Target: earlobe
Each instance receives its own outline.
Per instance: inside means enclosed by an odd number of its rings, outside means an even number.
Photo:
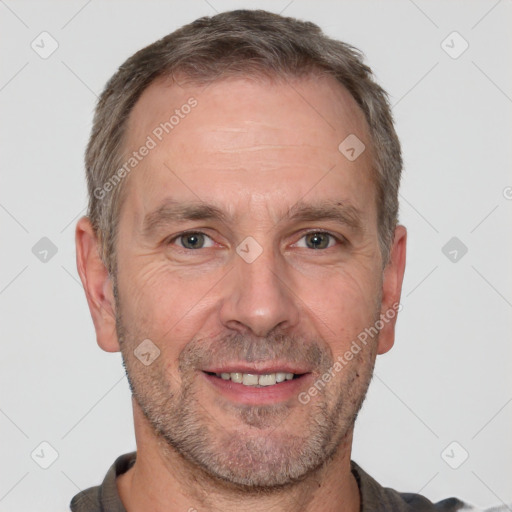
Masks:
[[[115,314],[115,304],[112,286],[112,281],[98,251],[98,240],[88,217],[82,217],[77,223],[75,235],[77,267],[85,292],[92,319],[95,327],[98,345],[107,352],[116,352],[120,350],[116,332]]]
[[[395,230],[394,239],[390,254],[389,260],[384,270],[382,288],[381,317],[382,327],[379,334],[378,354],[383,354],[389,351],[392,347],[394,343],[395,333],[395,328],[399,307],[406,261],[406,248],[407,232],[404,226],[398,225]]]

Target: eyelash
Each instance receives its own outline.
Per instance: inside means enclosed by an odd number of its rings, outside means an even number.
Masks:
[[[195,230],[192,230],[188,231],[182,232],[178,234],[167,240],[166,245],[170,245],[177,240],[188,235],[199,234],[201,234],[207,237],[213,241],[212,237],[211,237],[206,233],[202,231]],[[188,251],[192,251],[192,249],[188,249],[184,247],[181,247],[177,246],[181,249]]]
[[[315,234],[324,234],[329,236],[335,240],[338,244],[343,245],[347,243],[346,239],[340,235],[339,236],[335,235],[328,231],[320,229],[310,230],[303,233],[299,239],[300,240],[308,235]],[[165,243],[168,245],[170,245],[177,240],[182,237],[193,234],[201,234],[209,238],[213,241],[212,237],[211,237],[203,231],[192,230],[186,231],[174,236]],[[195,249],[189,249],[182,247],[179,248],[188,251],[192,251]],[[199,250],[198,248],[194,250]]]
[[[339,236],[335,235],[328,231],[320,229],[315,229],[317,230],[310,230],[302,234],[299,240],[303,238],[308,235],[315,234],[324,234],[329,236],[337,242],[337,244],[342,245],[346,244],[347,240],[343,237],[340,234]]]

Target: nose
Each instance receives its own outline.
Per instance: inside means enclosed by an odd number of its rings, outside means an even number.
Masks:
[[[298,323],[300,317],[298,304],[299,298],[293,293],[293,284],[287,274],[284,262],[270,250],[264,251],[256,260],[249,263],[235,254],[235,267],[228,275],[220,314],[223,325],[242,334],[250,333],[255,336],[262,337],[268,336],[277,326],[281,329],[290,329]]]

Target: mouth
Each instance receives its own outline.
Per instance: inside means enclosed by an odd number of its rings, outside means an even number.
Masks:
[[[279,372],[259,374],[257,373],[231,372],[205,372],[206,374],[226,381],[230,381],[235,383],[257,388],[266,387],[301,378],[305,373]]]
[[[288,365],[259,368],[244,366],[240,367],[234,365],[227,368],[209,368],[201,372],[213,391],[234,403],[250,405],[256,405],[273,404],[287,402],[291,404],[300,392],[310,385],[314,377],[313,373],[302,368],[293,368]]]

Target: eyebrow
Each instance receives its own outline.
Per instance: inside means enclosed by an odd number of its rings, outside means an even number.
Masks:
[[[232,222],[233,216],[214,205],[199,201],[193,202],[182,202],[172,199],[167,199],[154,211],[146,215],[143,221],[142,233],[143,237],[149,237],[161,228],[165,227],[174,222],[179,222],[199,220],[214,220],[226,223]],[[288,222],[301,222],[330,220],[343,225],[354,231],[362,230],[361,212],[351,204],[341,200],[335,201],[329,200],[320,202],[310,203],[299,200],[283,215],[279,219],[277,223]]]
[[[301,200],[292,206],[281,220],[300,221],[313,221],[332,220],[349,228],[354,231],[362,230],[362,214],[357,208],[345,201],[340,200],[336,201],[329,200],[316,203],[306,203]]]
[[[179,222],[197,220],[216,220],[226,222],[228,219],[226,214],[220,209],[215,206],[200,202],[180,202],[173,199],[166,199],[160,207],[145,216],[143,223],[142,232],[143,236],[147,237],[159,229],[173,222]]]

